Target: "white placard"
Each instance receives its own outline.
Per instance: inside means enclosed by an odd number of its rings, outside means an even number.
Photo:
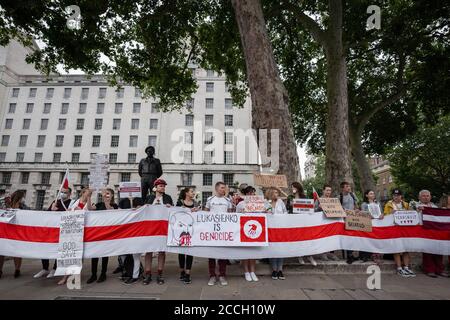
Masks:
[[[396,211],[392,214],[394,214],[394,222],[396,225],[403,226],[408,226],[419,225],[420,223],[420,219],[419,214],[417,211],[413,210],[399,210],[401,211]]]
[[[314,213],[314,199],[293,199],[292,202],[293,213]]]
[[[369,203],[368,206],[368,210],[373,218],[378,219],[381,217],[381,211],[380,207],[378,203]]]
[[[119,188],[120,198],[130,198],[130,197],[134,198],[139,197],[139,199],[142,195],[141,190],[141,183],[139,182],[122,182],[119,184]]]
[[[0,210],[0,222],[6,223],[10,223],[13,221],[14,221],[16,214],[15,210]]]
[[[265,201],[263,196],[259,196],[255,195],[253,196],[244,196],[244,212],[263,212],[266,210],[265,205]]]

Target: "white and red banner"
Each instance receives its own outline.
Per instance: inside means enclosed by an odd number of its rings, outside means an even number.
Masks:
[[[162,251],[188,254],[201,257],[232,259],[291,257],[311,255],[337,250],[354,250],[378,253],[421,252],[445,255],[450,255],[450,231],[427,229],[421,225],[409,226],[394,226],[394,215],[387,215],[381,220],[373,219],[372,224],[372,232],[345,230],[344,220],[340,218],[328,219],[321,213],[302,215],[266,215],[268,242],[268,246],[237,247],[167,246],[169,209],[163,206],[151,206],[147,205],[138,209],[91,211],[85,211],[84,245],[83,258],[114,256],[123,254]],[[44,258],[53,259],[58,257],[60,213],[52,211],[37,211],[17,210],[15,219],[8,223],[0,222],[0,255],[39,259]]]
[[[450,209],[443,209],[427,207],[424,207],[422,212],[423,226],[424,228],[429,229],[441,230],[450,232]]]

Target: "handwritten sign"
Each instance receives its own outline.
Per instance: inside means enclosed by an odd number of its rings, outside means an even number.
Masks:
[[[265,210],[265,201],[263,196],[244,196],[244,212],[264,212]]]
[[[15,210],[0,210],[0,222],[6,223],[10,223],[14,220],[16,215]]]
[[[381,217],[381,211],[380,207],[378,203],[371,203],[369,204],[368,205],[368,210],[373,218],[378,219]]]
[[[255,185],[263,187],[275,187],[286,188],[288,187],[286,175],[278,175],[258,174],[254,174],[254,179]]]
[[[324,213],[327,218],[339,218],[346,217],[346,214],[338,198],[319,198],[319,202],[322,209]]]
[[[292,201],[293,213],[314,213],[314,199],[293,199]]]
[[[345,227],[346,230],[352,230],[368,232],[372,232],[372,218],[370,212],[361,211],[357,212],[353,210],[346,210]]]
[[[133,197],[131,198],[141,197],[141,183],[139,182],[122,182],[119,184],[119,188],[120,198],[128,198]]]
[[[57,268],[55,275],[81,274],[84,242],[83,241],[84,234],[85,210],[77,210],[75,211],[65,211],[61,213],[60,228],[59,243],[57,263]]]
[[[396,211],[392,214],[394,214],[394,222],[396,225],[403,226],[408,226],[419,225],[420,223],[420,218],[418,212],[414,210],[403,210],[405,211],[399,210],[401,211]]]
[[[265,214],[214,213],[201,211],[193,212],[186,208],[174,207],[169,209],[169,224],[167,242],[168,246],[237,246],[268,246],[268,239],[266,218]]]
[[[95,154],[91,160],[91,164],[89,168],[89,187],[97,191],[107,186],[108,179],[107,175],[109,170],[108,157],[106,154]]]

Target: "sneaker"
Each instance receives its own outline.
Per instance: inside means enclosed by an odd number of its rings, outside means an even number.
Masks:
[[[273,280],[278,280],[278,272],[274,271],[272,272],[272,276],[271,276]]]
[[[157,279],[157,284],[160,285],[164,284],[165,282],[164,278],[162,274],[158,274]]]
[[[220,284],[223,286],[227,286],[228,284],[227,280],[226,280],[225,276],[220,276],[219,279]]]
[[[184,279],[186,275],[185,271],[181,271],[183,272],[180,272],[180,275],[179,279],[180,281],[184,281]]]
[[[299,257],[298,260],[300,265],[305,265],[305,261],[304,261],[303,257]]]
[[[355,261],[357,260],[352,256],[349,256],[346,261],[347,264],[351,264]]]
[[[283,275],[282,271],[278,271],[278,279],[281,280],[285,280],[285,276]]]
[[[151,274],[146,274],[144,277],[143,284],[146,285],[150,284],[151,280],[152,282],[152,278]]]
[[[191,280],[190,274],[186,274],[183,281],[185,284],[191,284],[192,281]]]
[[[129,278],[128,280],[124,281],[125,284],[130,285],[135,283],[140,279],[136,278]]]
[[[113,274],[117,274],[122,272],[123,270],[123,268],[119,266],[119,267],[116,268],[113,272]]]
[[[41,278],[48,275],[49,273],[49,271],[44,269],[41,270],[36,274],[32,277],[36,279],[38,278]]]
[[[255,273],[253,272],[251,272],[250,275],[252,280],[256,282],[259,281],[259,280]]]
[[[314,266],[317,266],[317,263],[313,257],[314,256],[310,256],[306,259],[308,259],[310,263]]]
[[[21,273],[20,270],[15,270],[14,277],[15,278],[16,278],[20,277]]]
[[[217,280],[215,276],[211,276],[208,282],[208,286],[212,286],[216,284]]]
[[[244,274],[245,278],[246,281],[251,282],[252,280],[252,278],[249,272],[245,272]]]
[[[403,269],[402,268],[398,268],[397,271],[397,275],[399,275],[403,277],[409,277],[408,273]]]
[[[435,273],[431,272],[429,273],[426,274],[426,275],[432,278],[437,278],[438,277]]]
[[[405,267],[403,268],[406,273],[407,273],[409,277],[416,277],[416,274],[411,270],[407,267]]]
[[[89,284],[95,282],[97,279],[97,275],[91,275],[91,277],[87,280],[87,284]]]
[[[98,278],[97,283],[100,283],[105,281],[106,279],[106,273],[101,273],[100,277]]]
[[[443,272],[436,274],[439,276],[448,278],[449,276],[449,274],[447,272],[443,271]]]
[[[53,278],[55,275],[55,271],[57,271],[53,269],[48,273],[47,278]]]

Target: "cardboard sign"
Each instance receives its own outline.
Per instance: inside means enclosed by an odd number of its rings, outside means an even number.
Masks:
[[[351,230],[368,232],[372,232],[372,218],[370,212],[361,211],[357,212],[353,210],[346,210],[345,227],[346,230]]]
[[[167,246],[204,246],[208,247],[221,246],[225,247],[229,246],[233,247],[252,246],[268,246],[268,232],[266,218],[265,214],[216,213],[200,211],[192,212],[188,209],[179,207],[173,207],[169,209],[169,224],[167,238]]]
[[[324,213],[327,218],[341,218],[346,217],[346,214],[338,198],[319,198],[319,202],[322,209]]]
[[[285,175],[278,175],[258,174],[254,174],[254,179],[255,185],[263,187],[273,187],[286,188],[288,187],[287,183],[287,179]]]
[[[244,196],[244,212],[264,212],[265,210],[265,201],[263,196]]]
[[[408,226],[419,225],[420,223],[420,219],[419,214],[417,211],[413,210],[399,210],[401,211],[396,211],[392,214],[394,214],[394,222],[396,225],[403,226]]]
[[[293,199],[292,201],[293,213],[314,213],[314,199]]]
[[[119,184],[119,188],[120,198],[133,198],[140,197],[142,196],[141,191],[141,183],[139,182],[122,182]]]

